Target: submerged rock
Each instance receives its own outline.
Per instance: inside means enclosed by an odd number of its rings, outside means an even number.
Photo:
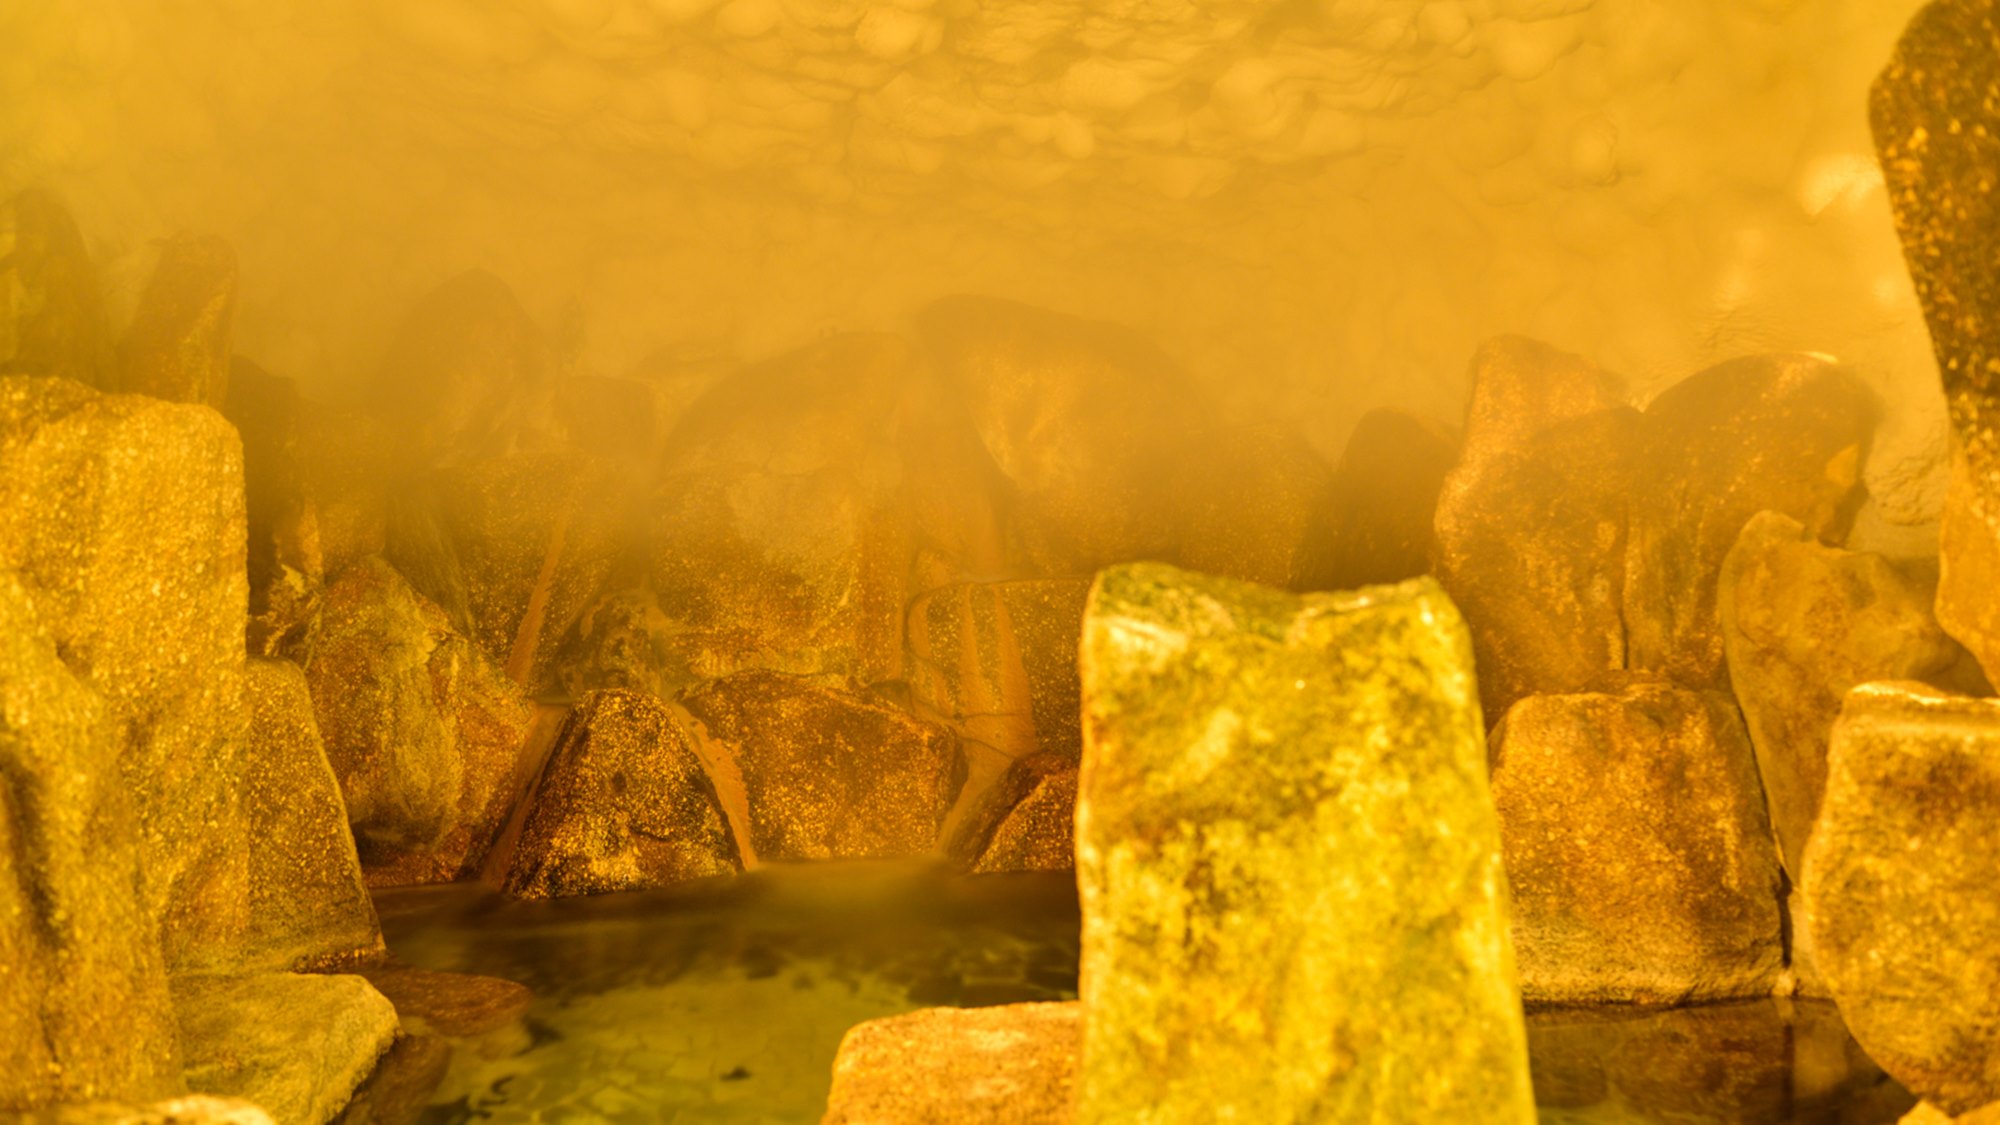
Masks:
[[[516,982],[471,974],[427,970],[392,962],[363,966],[357,972],[394,1006],[405,1030],[411,1033],[431,1033],[453,1039],[465,1039],[483,1035],[517,1022],[525,1015],[533,999],[533,992]]]
[[[230,378],[237,299],[237,261],[234,249],[221,238],[182,233],[161,243],[159,260],[120,346],[120,390],[173,401],[204,404],[221,410],[225,402]]]
[[[521,897],[540,898],[644,889],[741,871],[742,861],[685,715],[649,696],[627,691],[601,691],[583,699],[566,723],[532,799],[506,878],[506,891]]]
[[[981,796],[955,832],[949,850],[956,862],[973,873],[1070,870],[1074,865],[1074,813],[1077,795],[1078,771],[1075,764],[1055,754],[1039,754],[1014,762]]]
[[[948,730],[864,697],[770,672],[745,672],[701,686],[683,696],[683,703],[740,773],[748,805],[748,837],[755,856],[764,861],[903,856],[930,853],[966,775],[959,740]]]
[[[249,853],[251,932],[254,954],[261,962],[289,969],[348,963],[383,952],[377,916],[364,883],[340,788],[323,748],[304,674],[287,661],[251,660],[246,674],[246,709],[250,715],[242,810],[254,844]]]
[[[1721,566],[1745,525],[1760,511],[1775,509],[1801,522],[1808,534],[1828,542],[1841,539],[1860,501],[1860,472],[1875,423],[1876,405],[1870,391],[1849,371],[1823,358],[1807,355],[1773,355],[1734,360],[1690,376],[1659,395],[1645,410],[1645,444],[1632,483],[1623,604],[1629,667],[1662,673],[1690,688],[1723,690],[1729,686],[1716,598]]]
[[[1917,684],[1867,684],[1850,691],[1834,732],[1820,817],[1806,850],[1802,891],[1818,966],[1857,1040],[1882,1067],[1918,1095],[1953,1114],[2000,1100],[2000,933],[2000,701],[1951,696]]]
[[[26,1112],[59,1103],[103,1099],[145,1101],[180,1091],[179,1060],[156,921],[139,901],[141,841],[119,771],[120,740],[107,706],[65,668],[16,576],[0,569],[0,779],[0,855],[7,857],[7,876],[0,879],[0,1112]]]
[[[1769,995],[1784,962],[1779,905],[1781,877],[1748,737],[1730,698],[1635,678],[1612,691],[1529,697],[1516,704],[1493,732],[1493,791],[1501,820],[1524,999],[1550,1003],[1677,1002]]]
[[[0,206],[0,375],[35,375],[65,378],[94,387],[108,387],[112,381],[113,351],[98,275],[71,214],[52,194],[31,188],[17,193]]]
[[[833,1068],[833,1084],[823,1125],[894,1125],[924,1123],[1004,1122],[1025,1125],[1059,1125],[1072,1119],[1080,1024],[1080,1005],[1073,1003],[1028,1003],[969,1009],[933,1008],[855,1025],[843,1038]]]
[[[304,652],[316,619],[325,576],[316,506],[309,492],[299,453],[302,404],[294,384],[238,357],[231,370],[224,414],[237,429],[243,443],[246,502],[249,597],[248,652],[258,656],[291,656]]]
[[[1456,438],[1432,421],[1402,410],[1382,408],[1364,414],[1350,436],[1334,474],[1327,540],[1310,568],[1309,583],[1314,589],[1345,590],[1400,581],[1430,572],[1436,550],[1435,519],[1442,488],[1460,453]]]
[[[1470,646],[1455,610],[1429,579],[1350,594],[1294,596],[1149,563],[1108,569],[1094,587],[1083,638],[1085,756],[1077,821],[1077,868],[1084,913],[1082,972],[1085,1021],[1078,1118],[1084,1122],[1327,1119],[1534,1121],[1519,993],[1515,990],[1498,827],[1489,797]]]
[[[246,1100],[260,1106],[283,1125],[323,1125],[335,1116],[370,1073],[396,1036],[398,1025],[394,1007],[358,976],[269,973],[235,977],[176,979],[175,997],[190,1089]]]
[[[988,747],[1009,762],[1043,751],[1075,762],[1080,754],[1080,683],[1076,659],[1089,583],[1081,578],[958,584],[930,591],[915,600],[908,613],[909,682],[921,716],[950,725],[968,743]]]

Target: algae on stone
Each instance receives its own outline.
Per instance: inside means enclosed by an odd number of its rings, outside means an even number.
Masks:
[[[1095,1122],[1439,1120],[1534,1121],[1520,998],[1515,985],[1498,827],[1489,788],[1469,641],[1457,613],[1432,580],[1304,598],[1148,563],[1100,573],[1087,612],[1082,652],[1085,750],[1076,825],[1078,881],[1084,909],[1082,986],[1085,1020],[1078,1120]]]

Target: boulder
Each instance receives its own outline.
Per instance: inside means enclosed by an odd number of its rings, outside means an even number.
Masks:
[[[686,692],[682,702],[739,773],[748,806],[747,836],[751,851],[763,861],[900,856],[931,853],[939,843],[939,832],[966,778],[959,740],[951,731],[865,697],[770,672],[742,672]]]
[[[0,375],[38,375],[65,378],[94,387],[109,387],[114,367],[110,334],[98,275],[72,216],[53,195],[29,188],[0,203]]]
[[[242,812],[255,845],[248,854],[252,946],[259,962],[282,968],[309,968],[350,963],[382,954],[383,943],[375,911],[364,882],[339,784],[325,754],[303,671],[288,661],[253,659],[248,664],[245,687],[249,734]]]
[[[835,337],[723,380],[693,405],[671,435],[652,505],[650,584],[668,621],[668,682],[678,686],[752,667],[842,679],[858,685],[900,677],[902,620],[912,556],[910,524],[892,422],[913,364],[908,346],[893,336],[856,334]]]
[[[339,1113],[395,1039],[398,1026],[395,1008],[358,976],[266,973],[241,976],[180,978],[175,981],[175,996],[189,1088],[203,1093],[242,1099],[263,1108],[282,1125],[323,1125]]]
[[[308,490],[299,452],[302,404],[294,384],[238,357],[231,368],[224,414],[237,429],[243,441],[249,587],[248,652],[258,656],[298,656],[307,648],[325,578],[316,505]]]
[[[1856,1038],[1882,1067],[1915,1093],[1951,1114],[1963,1113],[2000,1099],[2000,701],[1947,695],[1923,685],[1865,684],[1850,691],[1834,731],[1820,816],[1806,849],[1801,890],[1818,965]]]
[[[141,910],[160,925],[169,969],[191,968],[230,955],[244,937],[248,913],[247,849],[238,806],[244,735],[242,703],[246,602],[245,519],[241,445],[229,423],[210,409],[130,395],[105,395],[64,379],[0,377],[0,569],[16,572],[44,630],[75,677],[100,697],[123,745],[119,762],[141,833]]]
[[[181,233],[161,243],[159,260],[119,348],[119,389],[175,402],[198,403],[222,410],[229,390],[237,300],[238,265],[234,249],[221,238]]]
[[[953,834],[949,850],[957,864],[976,874],[1024,871],[1060,871],[1074,868],[1074,815],[1077,793],[1078,770],[1074,763],[1054,754],[1039,754],[1014,762],[977,800]]]
[[[1534,446],[1548,427],[1615,409],[1627,403],[1624,382],[1585,359],[1523,336],[1500,336],[1481,343],[1472,362],[1462,461],[1477,461],[1488,456],[1521,452]]]
[[[1317,581],[1316,571],[1333,552],[1338,534],[1335,479],[1316,451],[1290,428],[1276,425],[1214,427],[1183,459],[1179,476],[1167,489],[1180,503],[1174,562],[1192,570],[1289,589],[1305,589]]]
[[[105,703],[65,668],[18,578],[0,569],[0,794],[0,853],[9,859],[0,872],[0,1112],[26,1112],[59,1103],[103,1099],[146,1101],[182,1089],[166,975],[158,940],[158,920],[140,904],[142,842],[119,771],[121,740]]]
[[[1352,1119],[1534,1121],[1525,1036],[1513,969],[1498,826],[1489,796],[1470,645],[1455,609],[1428,578],[1352,594],[1293,595],[1153,564],[1132,564],[1099,574],[1086,615],[1082,652],[1085,752],[1076,822],[1078,881],[1084,915],[1081,973],[1085,1020],[1077,1118],[1082,1122]]]
[[[544,898],[653,888],[742,870],[742,860],[684,713],[642,693],[615,690],[597,692],[582,700],[564,726],[534,794],[504,882],[507,892],[521,897]]]
[[[1438,503],[1445,479],[1459,458],[1457,437],[1430,420],[1402,410],[1383,408],[1369,411],[1356,424],[1333,475],[1326,541],[1309,569],[1309,584],[1313,589],[1342,590],[1401,581],[1430,572],[1436,551],[1435,526]]]
[[[1502,826],[1523,995],[1530,1003],[1675,1003],[1770,994],[1784,961],[1779,903],[1781,876],[1749,739],[1730,698],[1633,677],[1599,692],[1529,697],[1516,704],[1492,733],[1492,784]]]
[[[546,341],[508,286],[492,273],[476,270],[449,279],[418,302],[397,328],[372,387],[372,406],[394,439],[397,464],[410,469],[506,452],[528,435],[538,434],[545,418],[552,369]]]
[[[526,781],[523,751],[534,708],[486,657],[452,629],[441,610],[415,593],[394,569],[377,557],[352,564],[325,592],[318,640],[306,671],[319,724],[371,885],[447,881],[475,873],[501,831],[514,799]]]
[[[1631,485],[1623,603],[1628,667],[1662,673],[1689,688],[1727,690],[1728,678],[1716,598],[1722,564],[1746,523],[1761,510],[1776,510],[1802,522],[1808,534],[1831,543],[1843,538],[1861,499],[1860,474],[1874,426],[1876,407],[1872,394],[1851,372],[1820,356],[1772,355],[1733,360],[1690,376],[1658,395],[1645,410],[1645,434]]]
[[[833,1084],[823,1125],[972,1125],[994,1121],[1030,1125],[1062,1125],[1071,1119],[1077,1066],[1081,1006],[1073,1002],[1016,1004],[970,1009],[932,1008],[855,1025],[843,1038],[833,1068]]]

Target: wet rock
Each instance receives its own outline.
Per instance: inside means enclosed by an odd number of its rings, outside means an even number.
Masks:
[[[361,977],[273,973],[234,977],[176,979],[175,996],[189,1088],[253,1102],[287,1125],[323,1125],[339,1112],[394,1040],[397,1030],[396,1010]]]
[[[250,716],[242,810],[255,846],[249,852],[251,939],[258,959],[281,968],[302,968],[349,963],[382,952],[381,931],[363,879],[339,784],[326,757],[303,672],[289,661],[250,660],[245,681],[246,708]]]
[[[1080,753],[1080,680],[1075,664],[1089,582],[1078,578],[959,584],[928,592],[915,600],[908,614],[909,683],[921,716],[949,725],[971,746],[989,748],[1004,764],[1043,751],[1075,763]]]
[[[431,1033],[453,1039],[473,1038],[513,1024],[525,1016],[534,996],[524,985],[493,977],[421,969],[398,963],[385,963],[360,968],[359,973],[394,1006],[406,1030]]]
[[[585,698],[566,723],[535,792],[505,882],[509,894],[541,898],[644,889],[741,871],[742,861],[684,715],[657,700],[635,692],[602,691]]]
[[[316,506],[308,492],[299,452],[302,405],[294,384],[238,357],[232,366],[224,412],[243,441],[249,585],[249,622],[245,645],[252,656],[294,656],[303,652],[315,621],[325,578]]]
[[[503,827],[511,802],[525,781],[522,755],[533,707],[490,661],[450,628],[441,610],[418,596],[392,567],[377,558],[351,565],[325,592],[320,633],[307,673],[317,717],[371,885],[450,880],[474,873]]]
[[[1077,792],[1078,769],[1074,763],[1054,754],[1038,754],[1013,763],[979,798],[955,833],[949,850],[956,862],[973,873],[1070,870],[1074,865],[1074,814]]]
[[[1861,683],[1880,680],[1977,681],[1976,670],[1960,667],[1965,652],[1939,629],[1930,611],[1936,576],[1920,562],[1897,563],[1878,555],[1841,550],[1818,543],[1795,518],[1767,511],[1750,520],[1724,564],[1718,595],[1730,678],[1747,723],[1782,859],[1795,880],[1825,785],[1827,746],[1846,691]]]
[[[334,1121],[339,1125],[417,1125],[450,1072],[456,1051],[453,1044],[441,1036],[404,1031],[378,1061],[375,1068],[356,1090]]]
[[[1363,593],[1295,596],[1152,564],[1133,564],[1101,573],[1092,594],[1083,640],[1085,754],[1077,821],[1077,869],[1084,914],[1082,977],[1086,1011],[1078,1120],[1279,1120],[1341,1108],[1341,1116],[1436,1120],[1533,1121],[1520,998],[1514,984],[1498,826],[1489,797],[1469,642],[1452,605],[1427,578]]]
[[[233,248],[221,238],[183,233],[162,242],[158,262],[120,346],[119,389],[176,402],[198,403],[222,409],[228,392],[237,301],[237,260]]]
[[[1634,469],[1628,457],[1641,427],[1637,412],[1621,407],[1550,426],[1525,451],[1466,459],[1448,479],[1437,510],[1438,580],[1463,609],[1474,640],[1485,716],[1496,723],[1516,701],[1534,694],[1573,692],[1626,664],[1626,632],[1620,612],[1626,549],[1626,506]]]
[[[396,439],[400,464],[415,467],[501,453],[541,428],[550,379],[550,358],[545,340],[507,285],[489,272],[475,270],[448,280],[417,303],[395,332],[374,386],[374,408]]]
[[[1716,600],[1721,566],[1745,524],[1761,510],[1776,510],[1800,521],[1810,535],[1830,543],[1841,540],[1861,498],[1860,471],[1874,426],[1876,406],[1870,391],[1850,372],[1820,357],[1776,354],[1735,360],[1690,376],[1659,395],[1645,410],[1645,443],[1632,483],[1623,604],[1629,667],[1659,672],[1692,689],[1727,689],[1727,672]]]
[[[129,785],[144,852],[139,893],[143,914],[159,923],[170,970],[224,957],[241,942],[247,923],[247,844],[237,807],[243,738],[242,685],[247,587],[241,450],[235,431],[213,410],[127,395],[104,395],[68,380],[0,377],[0,568],[16,572],[47,635],[77,678],[99,696],[124,737],[119,770]]]
[[[823,1125],[899,1125],[997,1122],[1056,1125],[1071,1120],[1077,1065],[1081,1006],[1074,1003],[1030,1003],[971,1009],[933,1008],[855,1025],[843,1038],[833,1069],[833,1084]]]
[[[580,616],[555,657],[555,682],[568,696],[579,697],[595,690],[618,689],[661,695],[668,691],[669,623],[653,592],[642,587],[614,590],[603,595]]]
[[[1919,1096],[1954,1114],[2000,1100],[2000,969],[2000,702],[1947,695],[1916,684],[1867,684],[1850,691],[1834,731],[1821,813],[1806,850],[1802,890],[1818,965],[1857,1040],[1882,1067]]]
[[[1337,539],[1334,476],[1311,446],[1287,427],[1269,425],[1216,428],[1182,465],[1180,479],[1171,487],[1181,504],[1175,561],[1191,570],[1290,589],[1301,589],[1313,584],[1317,565],[1331,554]]]
[[[1356,425],[1334,473],[1327,545],[1313,564],[1310,583],[1314,589],[1345,590],[1400,581],[1430,572],[1435,551],[1435,516],[1444,481],[1459,458],[1457,438],[1432,421],[1398,409],[1376,409],[1364,415]]]
[[[960,742],[949,730],[858,695],[822,687],[797,678],[766,672],[744,672],[702,686],[683,695],[684,705],[739,770],[748,804],[748,837],[755,854],[763,861],[879,857],[925,854],[937,847],[940,829],[965,779]]]
[[[181,1076],[156,921],[139,904],[140,839],[118,771],[120,742],[105,703],[64,667],[21,582],[0,569],[0,791],[0,854],[9,858],[0,881],[0,1100],[0,1111],[23,1112],[58,1103],[107,1098],[145,1100],[177,1092]]]
[[[0,207],[0,375],[40,375],[70,379],[94,387],[108,387],[112,378],[113,350],[98,275],[71,214],[52,194],[31,188],[15,194]]]
[[[1664,1003],[1768,995],[1784,962],[1779,907],[1780,871],[1748,737],[1730,698],[1634,678],[1606,691],[1524,698],[1493,731],[1493,791],[1502,825],[1523,994],[1530,1002],[1573,1003],[1622,1002]]]
[[[297,453],[306,493],[314,511],[324,574],[331,580],[359,559],[381,554],[386,549],[389,500],[393,476],[391,436],[376,422],[362,414],[317,406],[300,414]]]
[[[1175,556],[1183,517],[1180,497],[1161,483],[1181,478],[1192,450],[1210,429],[1212,413],[1181,369],[1126,330],[993,298],[956,297],[935,303],[918,315],[919,331],[967,406],[976,432],[1005,480],[1020,553],[1036,574],[1083,575],[1115,562]]]
[[[751,667],[836,677],[858,684],[899,678],[903,611],[911,562],[909,512],[896,482],[899,471],[891,421],[912,366],[908,347],[896,337],[858,334],[836,337],[722,380],[691,408],[672,434],[652,504],[651,586],[669,622],[667,681],[678,685]]]

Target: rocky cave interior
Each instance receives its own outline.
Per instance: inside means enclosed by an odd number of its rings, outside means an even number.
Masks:
[[[1989,0],[356,0],[0,2],[0,1113],[60,1122],[1738,1122],[2000,1122],[2000,471],[1999,32]]]

